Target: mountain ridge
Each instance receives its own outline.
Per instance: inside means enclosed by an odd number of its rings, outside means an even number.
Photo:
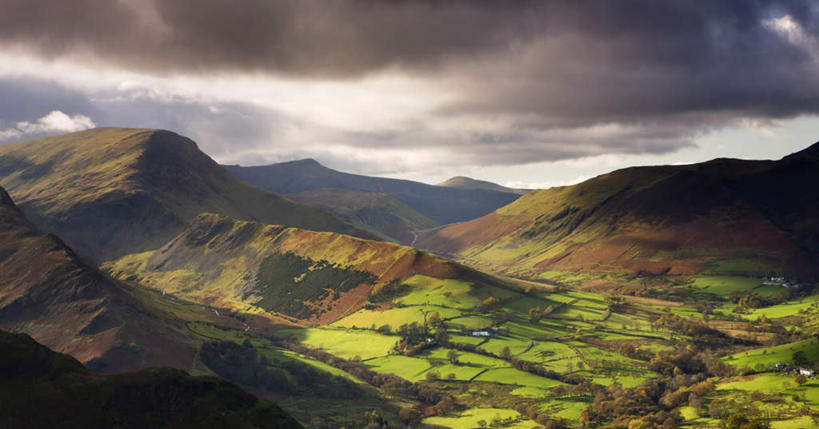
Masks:
[[[0,146],[0,182],[30,219],[43,230],[57,233],[76,250],[98,261],[112,259],[121,254],[157,247],[183,228],[187,222],[202,212],[219,212],[240,218],[265,222],[296,225],[310,229],[338,231],[370,237],[369,233],[357,229],[322,210],[298,204],[273,194],[259,190],[235,179],[199,149],[193,141],[168,131],[145,129],[96,128],[91,130]]]
[[[691,275],[705,271],[729,273],[731,269],[719,266],[727,261],[756,261],[756,275],[772,272],[786,272],[789,276],[812,278],[816,276],[814,264],[819,242],[819,205],[811,194],[799,191],[805,183],[815,183],[817,179],[815,146],[777,161],[750,161],[731,159],[716,159],[702,163],[679,166],[631,167],[596,177],[580,184],[530,192],[517,201],[486,216],[467,222],[442,227],[421,235],[418,241],[419,247],[499,268],[510,267],[506,272],[536,277],[550,270],[563,270],[571,272],[640,273]]]
[[[344,189],[388,194],[415,210],[441,224],[451,223],[478,217],[515,200],[519,195],[512,193],[478,189],[462,189],[442,187],[408,180],[366,176],[340,172],[324,166],[312,159],[307,159],[268,165],[246,167],[235,165],[223,166],[234,176],[258,187],[279,194],[285,195],[320,189]]]

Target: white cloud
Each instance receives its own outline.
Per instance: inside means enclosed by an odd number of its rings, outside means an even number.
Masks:
[[[79,114],[71,116],[59,110],[54,110],[46,115],[32,122],[26,121],[17,122],[15,128],[9,128],[4,130],[0,130],[0,141],[21,137],[25,135],[53,133],[66,133],[79,131],[95,127],[95,123],[87,116]]]
[[[54,132],[74,132],[95,127],[94,123],[89,117],[79,114],[70,116],[59,110],[54,110],[33,122],[23,121],[16,124],[17,129],[26,134],[30,134]]]

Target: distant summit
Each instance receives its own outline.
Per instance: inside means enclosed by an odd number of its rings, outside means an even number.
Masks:
[[[305,159],[262,166],[224,166],[235,177],[262,189],[283,195],[288,195],[323,189],[335,189],[386,194],[439,224],[445,224],[470,220],[484,215],[515,200],[521,195],[517,192],[486,182],[501,189],[486,189],[485,185],[481,187],[456,187],[438,186],[406,180],[365,176],[346,173],[327,168],[313,159]],[[312,203],[322,203],[313,199]]]
[[[510,193],[522,195],[530,191],[527,189],[519,189],[509,188],[492,182],[470,178],[463,176],[455,176],[443,182],[436,185],[436,186],[462,189],[485,190]]]

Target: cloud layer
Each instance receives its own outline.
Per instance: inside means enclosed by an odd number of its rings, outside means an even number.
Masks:
[[[761,123],[819,113],[819,9],[813,0],[733,0],[697,2],[686,0],[571,1],[303,0],[119,0],[0,0],[0,51],[83,65],[106,75],[113,69],[153,78],[150,84],[83,88],[85,107],[78,110],[98,123],[122,124],[128,118],[141,121],[130,126],[168,125],[181,132],[212,139],[204,144],[225,159],[256,163],[301,155],[336,159],[339,164],[360,165],[367,159],[377,159],[399,170],[426,164],[508,165],[615,153],[630,154],[668,153],[692,146],[702,134],[748,122]],[[170,84],[157,96],[156,82],[175,81],[182,77],[195,83],[180,93]],[[0,101],[0,123],[13,124],[31,117],[10,119],[9,105]],[[53,92],[68,100],[77,89],[64,81]],[[245,91],[247,84],[230,83],[251,76],[259,91]],[[207,83],[219,77],[221,93]]]

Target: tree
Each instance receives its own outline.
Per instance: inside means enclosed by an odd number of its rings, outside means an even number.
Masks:
[[[501,352],[501,357],[506,360],[509,360],[511,357],[511,352],[508,346],[504,346],[504,347]]]
[[[800,386],[802,386],[807,383],[808,380],[806,376],[802,374],[799,374],[795,379],[794,381]]]
[[[481,306],[481,310],[486,311],[491,311],[497,309],[500,305],[500,300],[497,298],[493,297],[489,297],[482,301]]]
[[[447,354],[448,361],[452,364],[458,364],[458,358],[459,354],[454,350],[449,350]]]
[[[792,360],[795,365],[806,365],[810,363],[805,354],[804,351],[800,350],[795,352],[794,352],[792,356]]]
[[[430,315],[428,320],[427,321],[428,325],[432,327],[437,328],[441,326],[442,320],[440,314],[437,312],[435,312]]]
[[[427,381],[435,381],[439,379],[440,379],[440,374],[436,371],[430,371],[426,373],[425,377]]]
[[[530,322],[534,323],[538,323],[542,316],[542,312],[539,306],[535,306],[537,307],[530,308],[529,311],[529,316]]]

